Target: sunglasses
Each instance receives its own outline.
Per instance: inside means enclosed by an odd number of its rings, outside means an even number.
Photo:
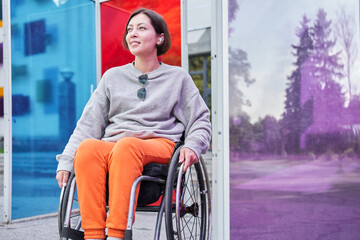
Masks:
[[[144,74],[138,77],[139,82],[144,86],[138,90],[137,95],[140,99],[144,101],[146,97],[146,90],[145,88],[148,78],[147,74]]]

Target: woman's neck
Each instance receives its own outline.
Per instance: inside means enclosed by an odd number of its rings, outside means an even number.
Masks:
[[[158,62],[157,56],[155,59],[154,57],[145,59],[145,58],[136,57],[134,63],[135,67],[144,73],[148,73],[153,71],[159,67],[160,65],[159,60]]]

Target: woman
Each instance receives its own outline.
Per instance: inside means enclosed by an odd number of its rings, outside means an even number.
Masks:
[[[143,166],[151,162],[168,163],[175,145],[185,131],[185,143],[180,153],[180,163],[184,162],[184,170],[198,161],[200,154],[208,150],[211,133],[211,127],[209,119],[210,113],[188,73],[181,68],[159,62],[157,57],[164,54],[170,47],[170,35],[166,24],[163,18],[155,12],[147,9],[138,9],[132,13],[128,21],[123,38],[123,44],[135,57],[135,61],[130,64],[110,69],[105,72],[97,88],[92,95],[83,112],[71,137],[62,154],[56,157],[59,162],[56,177],[60,187],[66,185],[70,173],[74,168],[76,176],[80,210],[82,217],[82,227],[85,232],[85,239],[105,239],[105,228],[108,228],[108,239],[122,239],[126,228],[130,191],[133,181],[142,174]],[[109,213],[106,217],[106,189],[107,175],[109,191]]]

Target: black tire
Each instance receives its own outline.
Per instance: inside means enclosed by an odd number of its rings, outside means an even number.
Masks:
[[[75,175],[73,174],[75,173],[71,173],[68,180],[68,185],[62,189],[62,190],[59,203],[58,214],[58,229],[60,238],[61,238],[61,234],[64,226],[64,215],[66,210],[67,204],[69,197],[70,187]]]
[[[59,208],[59,214],[58,218],[59,218],[58,222],[59,226],[59,231],[60,239],[66,240],[70,238],[62,237],[62,233],[63,229],[67,222],[70,224],[67,227],[74,229],[79,230],[81,226],[81,218],[80,214],[78,210],[74,209],[77,204],[78,200],[77,201],[76,185],[76,181],[75,174],[71,173],[66,187]],[[69,205],[69,201],[71,201],[72,202],[70,215],[65,214],[70,210],[68,209]],[[80,220],[80,224],[79,226],[79,222]]]
[[[209,193],[206,188],[205,181],[200,162],[189,167],[186,173],[181,175],[180,187],[181,191],[180,195],[174,197],[180,199],[180,208],[177,209],[173,200],[173,193],[176,188],[179,170],[178,157],[179,159],[180,148],[174,154],[171,160],[165,189],[165,219],[167,239],[206,239],[209,230],[208,227],[208,219],[207,193]],[[187,199],[183,198],[187,196]]]

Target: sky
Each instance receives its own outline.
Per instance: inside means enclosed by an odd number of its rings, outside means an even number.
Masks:
[[[318,9],[323,8],[327,14],[327,19],[335,23],[338,10],[344,5],[347,12],[354,15],[357,27],[356,41],[360,48],[359,17],[359,0],[299,0],[295,1],[289,0],[237,0],[240,9],[236,12],[236,19],[229,24],[234,30],[230,33],[229,40],[229,46],[233,48],[239,48],[247,52],[249,61],[252,67],[250,72],[252,77],[256,79],[255,83],[246,89],[242,89],[246,98],[251,101],[251,107],[243,107],[244,111],[249,115],[253,123],[267,115],[271,115],[279,119],[284,111],[285,93],[287,78],[294,69],[292,63],[296,60],[292,53],[293,49],[290,44],[298,44],[299,40],[295,33],[295,29],[299,26],[304,14],[311,20],[309,26],[312,26],[315,20]],[[360,53],[353,69],[359,69],[353,73],[352,78],[357,85],[358,93],[360,93]],[[346,80],[344,79],[341,84],[346,86]]]

